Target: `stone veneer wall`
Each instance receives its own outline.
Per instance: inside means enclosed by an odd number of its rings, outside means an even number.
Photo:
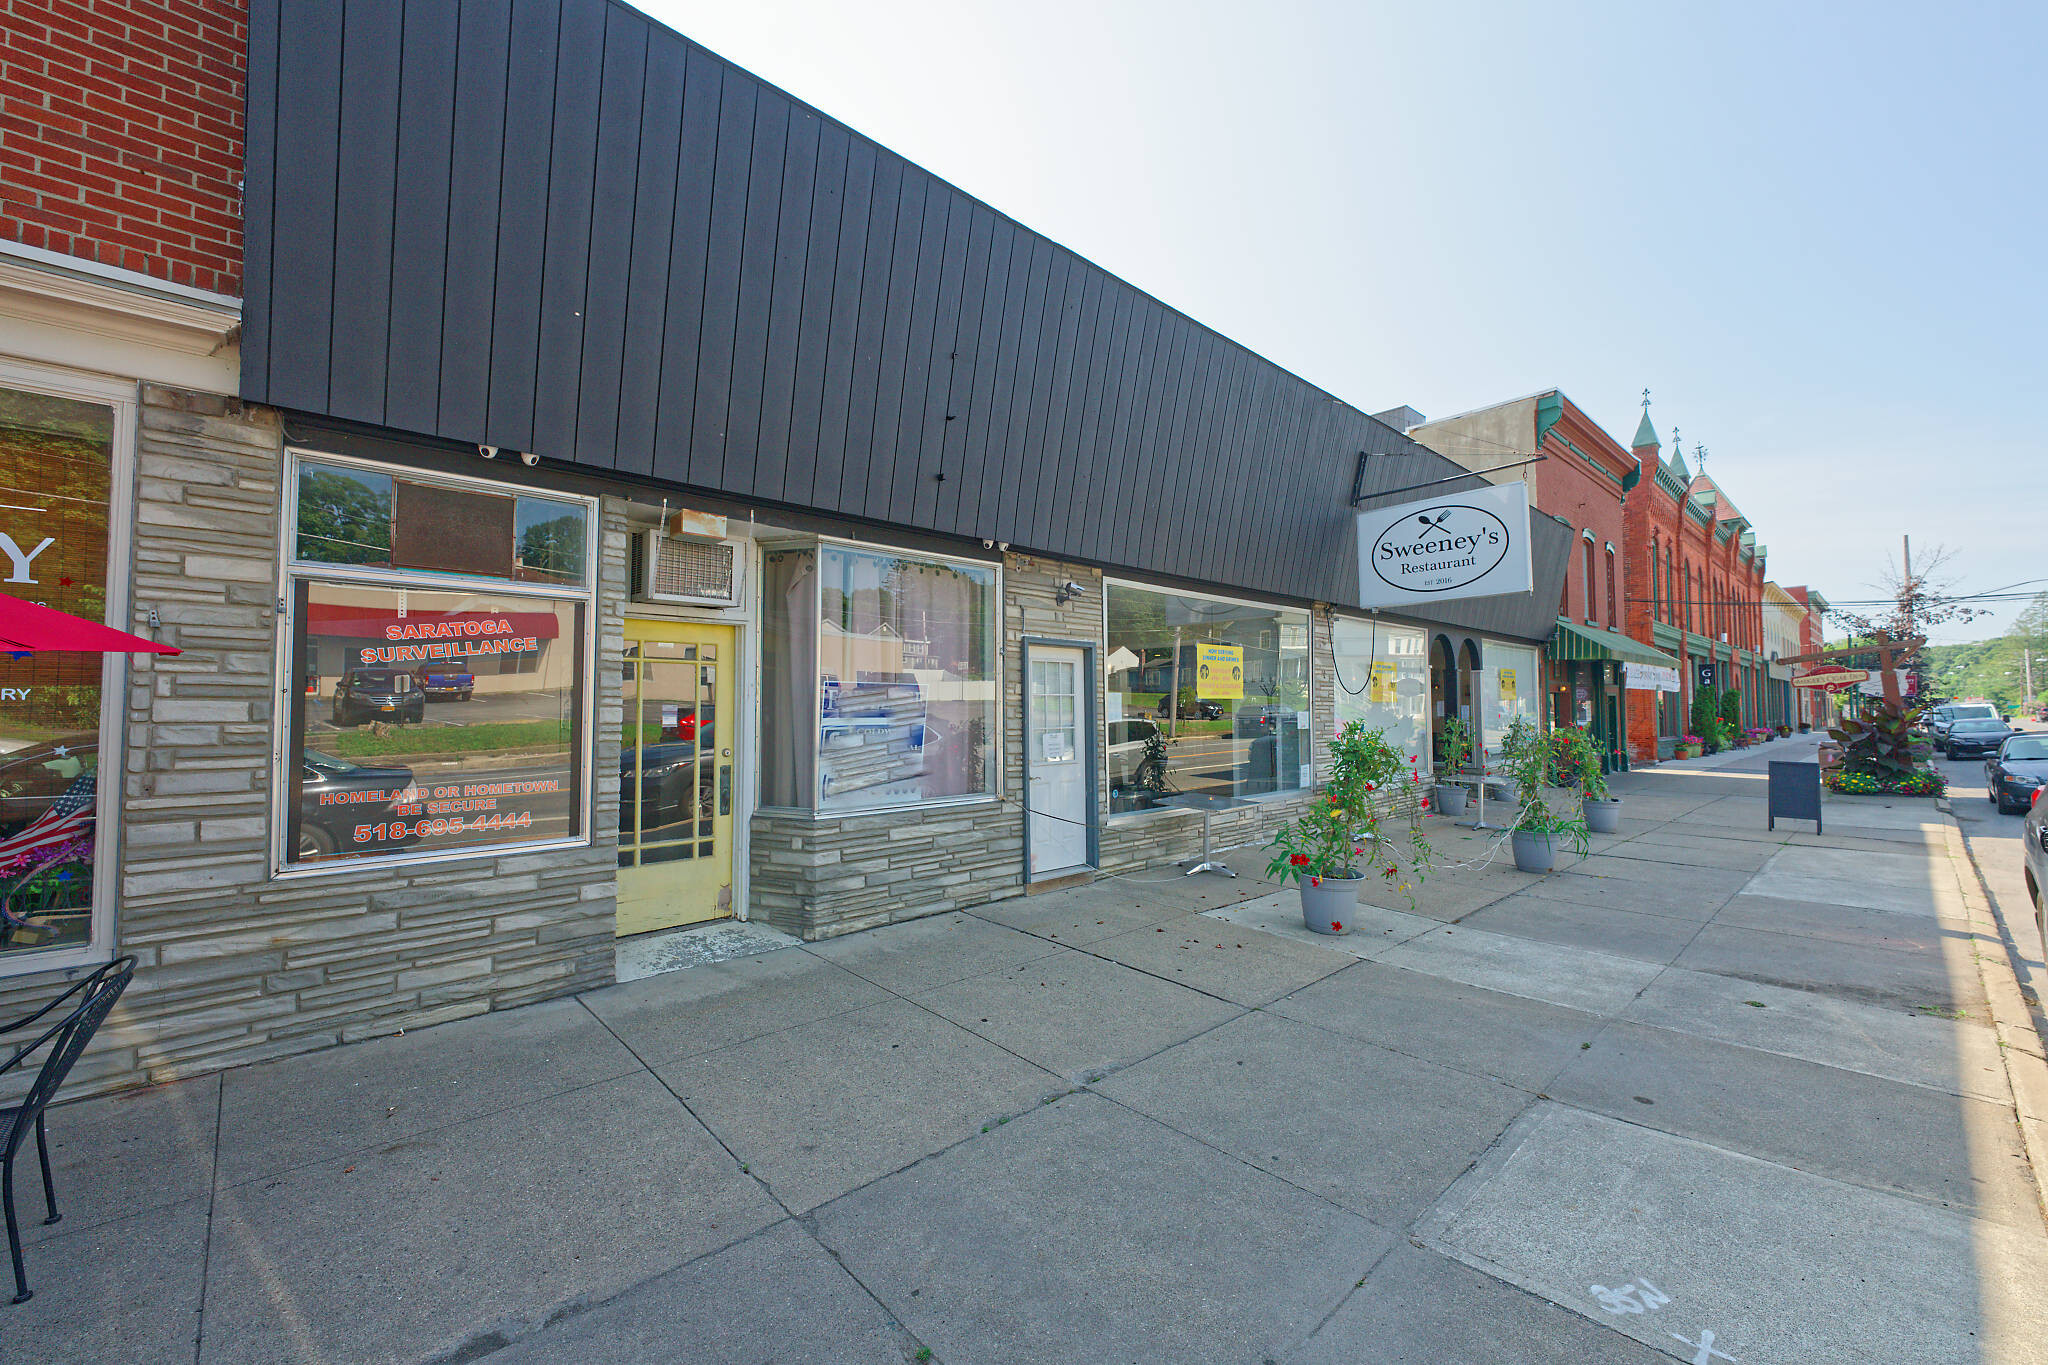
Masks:
[[[67,1095],[160,1081],[471,1015],[608,983],[613,979],[619,697],[604,681],[619,676],[628,535],[620,508],[607,506],[601,544],[595,836],[591,847],[393,868],[374,864],[283,881],[270,876],[276,582],[282,437],[276,413],[220,397],[144,385],[138,439],[131,628],[146,632],[151,608],[181,656],[134,656],[128,686],[116,930],[118,950],[139,957],[135,980],[67,1086]],[[66,982],[38,974],[0,980],[0,1016],[23,1014]]]

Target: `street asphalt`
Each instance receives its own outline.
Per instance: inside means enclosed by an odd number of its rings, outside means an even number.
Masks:
[[[1546,877],[1519,873],[1494,836],[1430,820],[1440,868],[1415,894],[1377,887],[1340,938],[1307,933],[1292,892],[1262,881],[1257,849],[1228,854],[1239,879],[1162,868],[804,946],[720,930],[739,955],[537,1006],[51,1111],[63,1223],[45,1228],[33,1179],[21,1189],[35,1299],[0,1311],[0,1360],[28,1362],[850,1362],[1245,1362],[1250,1365],[2048,1361],[2048,1234],[2028,1153],[2048,1075],[2012,973],[2043,970],[2029,912],[2011,899],[2018,845],[1959,791],[1960,823],[1926,800],[1830,799],[1824,834],[1797,820],[1766,829],[1764,764],[1814,753],[1796,739],[1708,766],[1677,765],[1616,777],[1624,828]]]

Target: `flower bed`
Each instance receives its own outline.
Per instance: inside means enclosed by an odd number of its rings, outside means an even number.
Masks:
[[[1830,790],[1845,795],[1897,795],[1915,797],[1939,797],[1947,792],[1947,780],[1939,771],[1924,769],[1905,777],[1887,781],[1867,773],[1832,770],[1824,772],[1823,777]]]

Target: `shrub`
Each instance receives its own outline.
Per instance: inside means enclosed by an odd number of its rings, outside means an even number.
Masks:
[[[1432,852],[1422,833],[1421,818],[1429,803],[1419,789],[1420,777],[1407,758],[1385,741],[1383,732],[1355,720],[1346,724],[1331,745],[1332,771],[1322,799],[1313,801],[1305,815],[1280,827],[1268,847],[1276,851],[1266,874],[1287,883],[1305,877],[1318,884],[1323,877],[1345,878],[1365,875],[1361,868],[1375,869],[1383,879],[1404,889],[1425,879]],[[1405,791],[1410,852],[1408,863],[1381,838],[1381,803],[1402,800]]]

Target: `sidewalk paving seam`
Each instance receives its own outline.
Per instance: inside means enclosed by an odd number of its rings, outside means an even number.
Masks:
[[[194,1327],[194,1365],[200,1365],[204,1350],[206,1306],[210,1282],[211,1256],[215,1214],[219,1189],[219,1174],[221,1139],[224,1122],[226,1086],[224,1081],[216,1087],[216,1110],[215,1127],[211,1153],[212,1163],[208,1184],[205,1235],[202,1241],[198,1301]]]
[[[1972,948],[1991,1017],[2015,1118],[2034,1179],[2037,1209],[2048,1226],[2048,1191],[2044,1191],[2044,1178],[2048,1178],[2048,1120],[2022,1112],[2021,1095],[2048,1092],[2048,1063],[2043,1062],[2043,1043],[2019,985],[2018,950],[2009,925],[1952,810],[1945,810],[1945,849],[1961,893],[1974,918],[1984,914],[1995,928],[2001,951],[1998,961],[2003,972],[1995,972],[1981,942]],[[2034,1073],[2030,1079],[2019,1074],[2021,1067]],[[1963,876],[1958,863],[1968,866],[1970,876]]]
[[[844,1264],[843,1258],[817,1236],[814,1226],[792,1211],[764,1177],[751,1171],[749,1166],[703,1116],[699,1115],[627,1040],[617,1034],[584,1000],[580,993],[576,998],[585,1011],[632,1055],[641,1068],[658,1082],[677,1104],[724,1150],[742,1175],[749,1177],[774,1205],[784,1210],[784,1220],[793,1223],[818,1245],[883,1313],[900,1334],[910,1338],[917,1348],[928,1349],[928,1345],[914,1334],[868,1284]],[[625,1288],[599,1303],[612,1302],[687,1266],[756,1237],[780,1224],[772,1224],[649,1276]],[[558,1322],[597,1307],[600,1303],[565,1305],[526,1336],[534,1336]]]

